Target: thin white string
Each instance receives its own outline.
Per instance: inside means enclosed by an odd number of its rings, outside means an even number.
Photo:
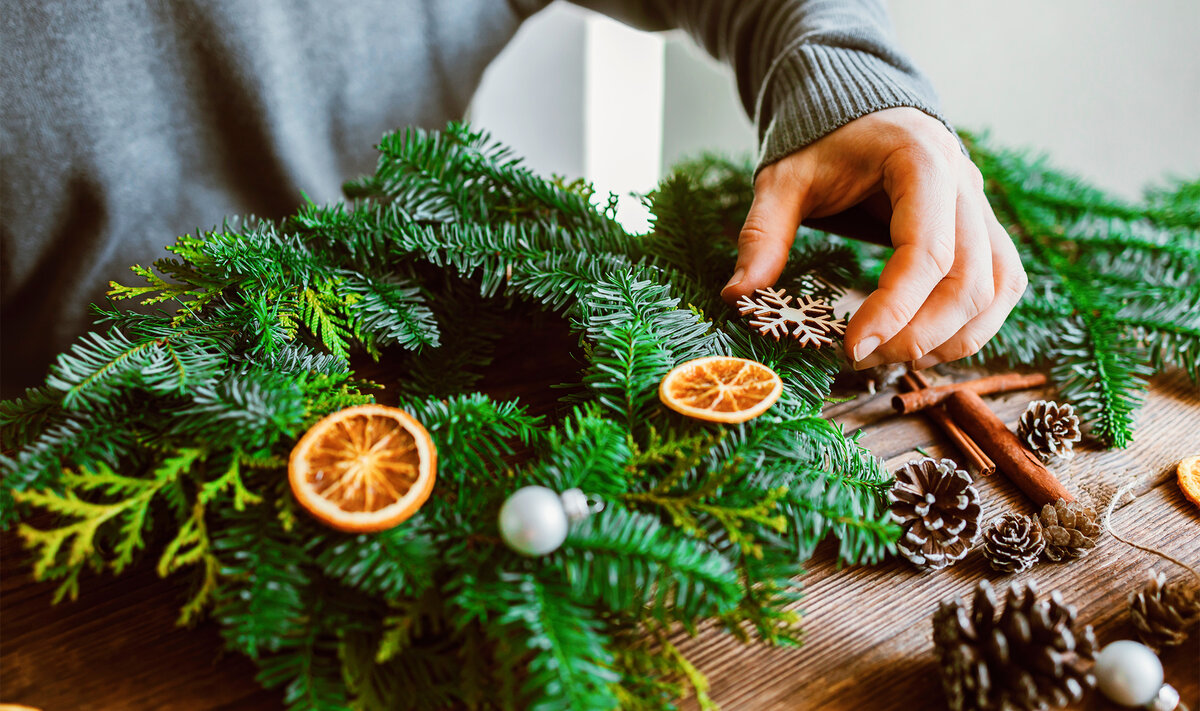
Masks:
[[[1130,492],[1137,482],[1133,481],[1124,486],[1111,498],[1106,511],[1104,521],[1105,527],[1112,536],[1119,541],[1133,547],[1160,557],[1181,566],[1188,571],[1200,582],[1200,573],[1195,568],[1159,550],[1138,544],[1121,536],[1113,529],[1111,521],[1117,502],[1124,496]]]

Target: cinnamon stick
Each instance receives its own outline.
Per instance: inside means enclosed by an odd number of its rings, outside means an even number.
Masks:
[[[945,434],[955,445],[963,455],[967,463],[972,466],[984,477],[993,474],[996,468],[995,464],[971,438],[955,423],[951,419],[941,407],[932,407],[925,411],[926,416],[942,429]],[[901,382],[911,390],[917,390],[929,386],[928,380],[921,374],[913,372],[908,372],[901,377]]]
[[[1069,502],[1075,499],[1064,486],[1020,441],[992,411],[977,393],[971,390],[957,390],[945,398],[944,405],[949,415],[996,463],[999,469],[1023,492],[1040,507],[1061,498]]]
[[[1012,373],[998,375],[947,385],[926,388],[896,395],[892,400],[893,407],[902,414],[914,412],[940,403],[953,393],[963,391],[970,391],[980,395],[985,394],[1038,387],[1045,385],[1047,381],[1046,375],[1039,373],[1025,375]]]
[[[932,387],[931,383],[923,372],[909,369],[906,374],[910,376],[920,387],[915,389]]]

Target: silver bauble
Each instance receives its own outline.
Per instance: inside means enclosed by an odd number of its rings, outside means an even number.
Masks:
[[[1163,667],[1157,656],[1146,646],[1130,640],[1122,640],[1107,644],[1096,657],[1093,671],[1099,688],[1112,702],[1129,707],[1143,706],[1153,701],[1163,686],[1164,674]]]
[[[529,556],[540,556],[555,551],[565,540],[568,532],[569,522],[562,498],[557,492],[543,486],[528,486],[515,491],[503,504],[499,513],[499,532],[506,544],[516,552]]]

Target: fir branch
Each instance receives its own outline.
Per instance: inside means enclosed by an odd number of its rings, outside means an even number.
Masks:
[[[418,597],[431,588],[437,561],[438,550],[423,525],[419,515],[402,526],[376,534],[351,536],[333,535],[317,538],[308,547],[315,563],[329,579],[369,595],[389,600]]]
[[[1162,301],[1152,298],[1130,299],[1112,320],[1130,331],[1129,336],[1138,341],[1151,355],[1151,367],[1160,372],[1172,366],[1184,370],[1195,383],[1200,384],[1200,293],[1189,297],[1185,296],[1174,301]]]
[[[354,307],[347,315],[355,337],[371,351],[377,353],[379,348],[395,345],[406,349],[418,351],[423,348],[437,348],[440,342],[437,322],[420,288],[409,281],[392,276],[376,279],[348,275],[343,284],[344,290],[355,296]]]
[[[1121,448],[1128,446],[1132,438],[1132,415],[1143,401],[1144,381],[1151,373],[1144,354],[1135,347],[1122,342],[1119,327],[1109,319],[1084,317],[1081,324],[1066,323],[1067,331],[1061,335],[1060,350],[1068,360],[1055,368],[1053,372],[1062,392],[1092,426],[1094,434],[1111,446]]]
[[[386,619],[391,623],[380,636],[374,629],[346,634],[339,650],[346,687],[351,694],[354,708],[375,709],[392,709],[399,708],[434,711],[463,707],[468,694],[463,682],[463,669],[456,654],[456,649],[482,636],[474,629],[470,635],[460,635],[446,628],[436,616],[437,610],[427,607],[421,612],[406,610]],[[382,659],[379,653],[387,643],[387,635],[394,630],[406,637],[412,637]],[[495,689],[491,688],[489,698],[495,700]]]
[[[678,362],[702,356],[728,353],[729,345],[724,333],[715,329],[694,312],[678,308],[679,301],[670,297],[668,286],[620,272],[616,272],[596,283],[578,306],[578,322],[593,345],[590,354],[591,364],[583,379],[599,403],[617,415],[629,430],[635,430],[648,418],[650,410],[656,403],[657,384],[670,368]]]
[[[296,620],[289,637],[279,650],[255,659],[260,671],[256,677],[265,689],[284,686],[283,700],[289,711],[343,711],[349,706],[342,665],[339,661],[340,644],[336,632],[341,616],[332,611],[333,601],[323,595],[315,595],[310,602],[311,608],[307,616]]]
[[[6,450],[24,447],[34,441],[41,430],[45,429],[47,422],[53,419],[62,402],[62,395],[56,391],[43,387],[41,388],[27,388],[24,397],[0,402],[0,437]]]
[[[48,386],[63,392],[63,406],[70,409],[85,407],[117,394],[121,378],[126,378],[137,382],[142,372],[155,365],[161,366],[164,354],[159,350],[157,339],[130,340],[124,333],[114,329],[104,336],[93,332],[82,337],[69,352],[59,356],[47,379]]]
[[[1163,224],[1181,225],[1200,230],[1200,177],[1188,180],[1177,179],[1160,186],[1150,188],[1145,192],[1146,199],[1157,221]]]
[[[1129,299],[1194,300],[1199,256],[1195,226],[1177,218],[1179,214],[1136,209],[1013,153],[990,153],[969,140],[973,155],[989,177],[988,186],[997,210],[1032,263],[1030,290],[1015,312],[1026,318],[1011,319],[985,353],[1017,361],[1029,354],[1025,362],[1051,361],[1062,393],[1076,405],[1096,436],[1109,446],[1124,447],[1131,441],[1133,415],[1143,398],[1145,379],[1158,368],[1178,362],[1166,352],[1172,348],[1187,354],[1200,349],[1185,312],[1161,311],[1142,319],[1128,307]],[[1045,313],[1062,312],[1060,331],[1050,339],[1041,327],[1023,328]],[[1140,338],[1148,349],[1130,342]]]
[[[753,641],[752,632],[762,642],[775,646],[800,646],[803,638],[802,626],[803,616],[794,607],[802,597],[800,583],[794,578],[802,572],[791,558],[776,555],[760,557],[743,557],[739,560],[738,571],[743,593],[735,608],[721,616],[720,621],[727,631],[745,644]]]
[[[571,531],[559,560],[574,590],[598,601],[613,611],[634,611],[644,605],[655,618],[687,620],[724,611],[732,607],[737,599],[737,578],[731,564],[704,541],[691,536],[680,535],[662,525],[657,517],[612,506],[588,519]]]
[[[224,509],[218,512],[219,525],[210,530],[211,547],[221,565],[219,573],[222,583],[217,592],[214,615],[220,623],[222,634],[229,646],[255,659],[285,649],[304,628],[305,620],[310,618],[312,601],[307,594],[311,580],[310,563],[303,542],[290,536],[267,507],[252,507],[243,512]]]
[[[618,424],[599,415],[599,410],[595,405],[577,409],[557,427],[548,433],[541,446],[541,458],[523,473],[523,478],[548,486],[558,491],[579,488],[591,494],[606,497],[619,496],[628,486],[625,466],[630,456],[626,432]]]
[[[530,416],[517,401],[497,402],[481,394],[455,396],[444,400],[430,398],[403,402],[402,406],[422,423],[429,432],[439,452],[442,481],[452,482],[455,488],[466,485],[476,485],[482,480],[500,481],[500,476],[509,466],[508,459],[518,451],[516,445],[527,448],[541,441],[544,435],[540,429],[541,418]]]
[[[498,624],[520,629],[525,638],[524,645],[532,654],[521,691],[532,711],[558,711],[564,709],[579,711],[615,707],[616,701],[610,685],[618,680],[602,626],[587,609],[574,602],[569,588],[560,583],[547,582],[529,574],[511,575],[501,578],[504,585],[496,590],[507,609],[499,619]]]

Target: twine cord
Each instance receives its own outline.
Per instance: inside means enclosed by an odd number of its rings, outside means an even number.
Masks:
[[[1104,518],[1105,529],[1117,540],[1138,549],[1152,554],[1176,564],[1190,572],[1200,582],[1200,572],[1191,566],[1157,549],[1141,545],[1119,535],[1113,528],[1111,519],[1118,501],[1132,490],[1137,481],[1133,481],[1122,487],[1110,500]]]

